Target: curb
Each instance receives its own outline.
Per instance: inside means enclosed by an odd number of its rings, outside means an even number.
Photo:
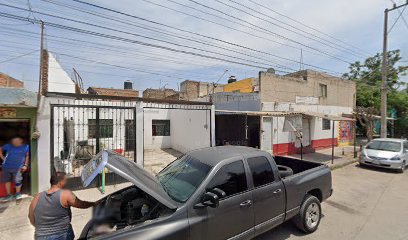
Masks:
[[[344,167],[355,163],[359,161],[356,159],[351,161],[350,161],[342,164],[330,166],[329,167],[332,171],[338,169],[342,168]]]

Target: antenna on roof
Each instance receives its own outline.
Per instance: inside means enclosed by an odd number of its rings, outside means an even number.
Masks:
[[[73,68],[74,82],[75,83],[78,88],[79,86],[80,93],[84,93],[85,92],[84,89],[83,80],[79,73],[77,72],[75,68]]]

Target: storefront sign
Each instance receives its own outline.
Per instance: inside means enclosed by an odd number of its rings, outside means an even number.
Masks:
[[[16,113],[16,109],[12,108],[0,108],[0,118],[16,118],[17,114]]]

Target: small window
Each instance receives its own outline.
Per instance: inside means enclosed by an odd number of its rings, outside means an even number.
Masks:
[[[323,119],[322,122],[322,130],[330,130],[331,128],[331,124],[330,120],[326,119]]]
[[[152,120],[152,136],[170,136],[170,120]]]
[[[404,143],[404,151],[408,151],[408,141],[407,141],[405,142]]]
[[[113,119],[99,119],[99,138],[112,138],[113,136]],[[88,138],[96,138],[96,119],[88,119]]]
[[[327,85],[323,84],[319,84],[320,93],[320,97],[327,97]]]
[[[252,158],[248,158],[248,164],[250,168],[252,174],[254,185],[254,187],[258,187],[272,182],[274,181],[274,177],[272,169],[270,164],[267,158],[263,157],[256,157]]]
[[[217,173],[208,185],[207,189],[210,190],[214,188],[218,188],[224,191],[227,197],[247,190],[247,182],[243,162],[241,161],[237,161],[224,166],[217,172]]]

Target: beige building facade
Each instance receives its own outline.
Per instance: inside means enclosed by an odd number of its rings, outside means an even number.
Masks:
[[[356,86],[353,81],[347,80],[311,70],[305,70],[285,75],[280,75],[264,72],[260,72],[260,92],[262,102],[272,102],[287,103],[306,104],[332,106],[336,106],[354,108],[356,99]]]

